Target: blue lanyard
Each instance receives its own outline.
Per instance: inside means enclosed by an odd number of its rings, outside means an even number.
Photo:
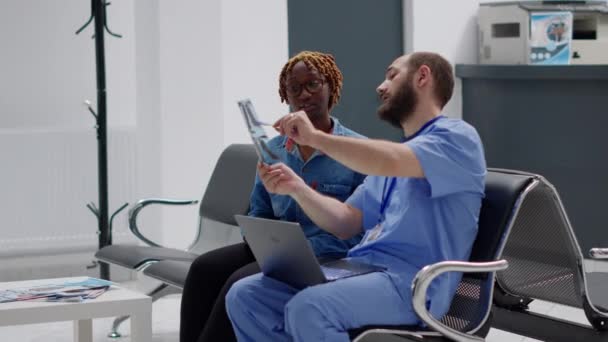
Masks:
[[[386,209],[388,205],[389,200],[396,183],[396,177],[391,177],[386,177],[385,180],[383,188],[382,198],[380,206],[380,216],[379,221],[383,220]],[[388,182],[389,178],[391,179],[391,181],[389,185]],[[388,192],[387,189],[387,184],[388,186]]]
[[[396,177],[386,177],[383,188],[382,198],[380,206],[380,214],[379,221],[382,221],[384,218],[385,212],[391,197],[393,191],[396,184]],[[445,117],[442,115],[440,115],[430,120],[421,127],[416,133],[409,137],[403,138],[403,143],[414,138],[421,132],[433,123],[438,120]],[[390,185],[388,182],[390,178]],[[386,189],[388,185],[388,190]]]

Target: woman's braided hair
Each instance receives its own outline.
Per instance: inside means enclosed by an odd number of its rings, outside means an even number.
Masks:
[[[309,51],[302,51],[290,59],[284,66],[280,74],[279,81],[280,86],[279,91],[281,102],[287,102],[286,83],[288,75],[296,64],[301,61],[311,70],[316,70],[325,77],[325,80],[329,87],[330,94],[329,99],[329,109],[331,109],[338,101],[341,95],[343,79],[342,73],[337,66],[334,58],[332,55],[319,52]]]

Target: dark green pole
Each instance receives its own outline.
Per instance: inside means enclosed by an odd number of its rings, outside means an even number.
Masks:
[[[107,142],[107,104],[105,70],[104,24],[105,24],[105,0],[92,0],[92,11],[94,16],[96,65],[97,89],[97,128],[98,150],[98,167],[99,189],[99,232],[98,241],[100,249],[112,243],[109,228],[108,179]],[[110,275],[109,265],[105,263],[100,263],[100,278],[110,280]]]

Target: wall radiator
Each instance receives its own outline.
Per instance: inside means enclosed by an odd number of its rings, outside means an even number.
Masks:
[[[80,267],[91,262],[91,257],[97,246],[97,220],[85,206],[87,202],[98,202],[97,155],[97,144],[94,129],[76,128],[72,129],[16,130],[0,130],[0,269],[30,267],[14,260],[41,260],[35,256],[54,256],[47,261],[55,260],[60,269],[62,263],[71,263]],[[134,202],[137,198],[137,186],[136,133],[134,128],[109,128],[108,140],[109,208],[111,213],[125,202]],[[115,218],[113,232],[114,242],[135,241],[127,230],[126,209]],[[0,279],[15,278],[2,271]],[[73,255],[84,255],[80,259]]]

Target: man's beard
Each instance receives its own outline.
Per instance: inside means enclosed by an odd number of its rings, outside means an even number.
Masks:
[[[396,93],[384,103],[379,106],[377,112],[380,118],[397,128],[402,129],[402,123],[408,119],[412,114],[417,104],[418,100],[417,94],[416,94],[412,85],[412,78],[407,76],[402,87],[400,87]]]

